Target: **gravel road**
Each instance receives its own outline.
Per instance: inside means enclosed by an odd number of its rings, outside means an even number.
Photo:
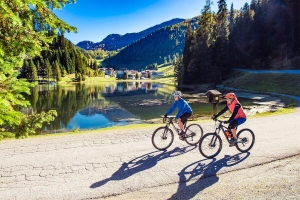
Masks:
[[[157,127],[147,128],[110,130],[84,134],[44,137],[37,139],[13,140],[0,142],[0,199],[95,199],[254,199],[299,199],[300,189],[300,161],[300,147],[299,142],[300,130],[298,126],[300,119],[300,112],[298,109],[295,113],[265,117],[256,117],[250,118],[240,128],[251,128],[256,136],[256,143],[249,153],[239,153],[235,147],[229,147],[225,142],[220,154],[215,159],[206,159],[199,154],[198,146],[189,146],[175,137],[173,145],[166,151],[158,151],[151,145],[151,134]],[[210,121],[199,121],[205,132],[212,132],[214,122]]]

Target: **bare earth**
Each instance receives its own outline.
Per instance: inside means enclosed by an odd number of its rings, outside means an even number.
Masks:
[[[249,118],[246,123],[239,128],[250,128],[254,131],[256,138],[255,146],[247,153],[239,153],[236,148],[230,147],[223,139],[223,148],[220,154],[214,159],[206,159],[199,154],[198,146],[190,146],[176,137],[172,146],[166,151],[158,151],[151,145],[151,134],[158,127],[135,129],[123,129],[111,131],[100,131],[95,133],[47,137],[36,139],[0,141],[0,199],[112,199],[300,199],[300,130],[298,126],[300,119],[300,110],[294,113],[267,117],[257,117]],[[213,131],[214,122],[210,121],[199,121],[205,133]]]

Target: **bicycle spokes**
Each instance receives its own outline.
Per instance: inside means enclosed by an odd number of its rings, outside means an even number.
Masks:
[[[255,141],[255,137],[253,131],[249,129],[243,129],[237,133],[238,139],[236,146],[237,149],[241,152],[246,152],[250,150],[252,148]]]

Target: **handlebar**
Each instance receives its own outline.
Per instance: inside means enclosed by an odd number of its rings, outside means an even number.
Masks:
[[[215,119],[214,121],[216,122],[223,123],[227,121],[228,120],[221,120]]]
[[[169,115],[165,117],[164,115],[161,115],[162,118],[167,118],[172,119],[177,117],[174,115],[170,115],[169,117]]]
[[[168,119],[171,121],[175,118],[177,117],[174,115],[166,116],[166,117],[163,115],[160,116],[163,118],[163,123],[165,123],[167,118]]]

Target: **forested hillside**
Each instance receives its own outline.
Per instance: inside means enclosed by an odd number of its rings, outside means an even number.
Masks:
[[[74,45],[62,35],[58,35],[58,36],[54,38],[52,44],[49,44],[49,49],[41,52],[40,56],[37,56],[30,58],[25,59],[23,65],[21,73],[18,77],[24,77],[31,81],[36,81],[38,78],[38,76],[49,79],[52,78],[59,81],[60,79],[68,74],[72,74],[75,73],[78,81],[83,81],[86,77],[88,67],[92,66],[90,62],[89,57],[85,51],[78,48]],[[94,68],[97,69],[97,66]]]
[[[92,43],[94,42],[88,41],[83,41],[78,43],[77,46],[87,50],[95,50],[100,48],[104,50],[110,51],[114,51],[122,48],[131,44],[136,41],[137,41],[142,38],[145,37],[153,32],[166,26],[168,26],[176,24],[181,22],[185,20],[183,19],[176,18],[162,23],[149,28],[140,32],[136,33],[126,33],[125,35],[115,34],[111,34],[109,35],[100,42]]]
[[[126,47],[114,56],[108,58],[102,63],[108,67],[112,67],[116,69],[124,68],[133,69],[144,69],[150,65],[161,64],[174,63],[181,57],[184,48],[186,28],[186,24],[190,24],[195,30],[198,26],[198,22],[199,18],[195,16],[195,18],[170,26],[165,27],[158,30]]]
[[[221,82],[231,70],[233,68],[258,69],[300,69],[300,0],[252,0],[249,6],[247,2],[241,10],[235,10],[232,4],[228,12],[226,0],[219,0],[218,5],[219,9],[217,13],[211,12],[211,2],[206,0],[206,4],[203,10],[199,23],[199,28],[194,32],[188,26],[183,56],[176,65],[176,74],[179,84],[192,84],[214,82]]]

